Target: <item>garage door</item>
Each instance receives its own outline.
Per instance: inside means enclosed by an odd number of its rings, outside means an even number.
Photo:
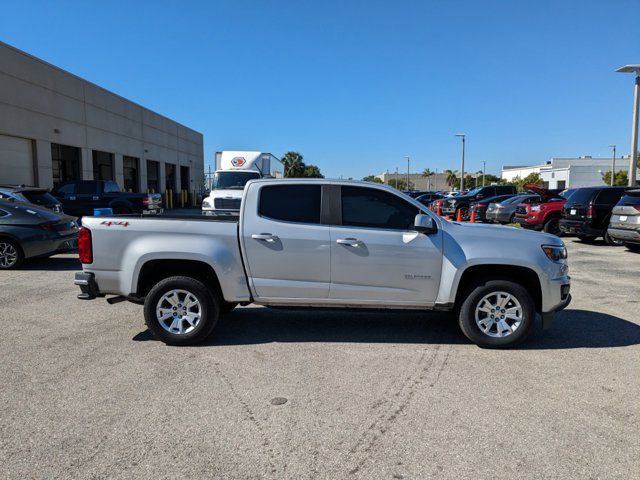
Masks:
[[[0,135],[0,184],[17,184],[34,185],[34,173],[32,144],[31,140],[12,136]]]

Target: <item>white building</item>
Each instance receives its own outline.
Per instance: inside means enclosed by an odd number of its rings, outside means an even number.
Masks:
[[[50,187],[67,180],[114,179],[124,190],[165,192],[168,188],[178,192],[199,190],[203,184],[204,170],[203,136],[195,131],[0,41],[0,184],[22,184]]]
[[[545,186],[551,189],[560,189],[604,185],[603,175],[612,169],[612,158],[595,158],[586,156],[575,158],[553,158],[544,164],[529,166],[503,166],[502,171],[502,178],[508,181],[513,181],[516,177],[523,178],[532,173],[539,173]],[[628,171],[629,157],[616,158],[615,171]]]

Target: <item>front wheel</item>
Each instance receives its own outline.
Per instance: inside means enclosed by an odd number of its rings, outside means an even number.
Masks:
[[[171,345],[192,345],[200,342],[210,335],[218,320],[220,307],[220,303],[215,294],[200,281],[190,277],[180,276],[173,276],[165,279],[156,284],[145,298],[144,307],[145,323],[154,336],[165,343]]]
[[[586,243],[592,243],[596,238],[595,236],[583,235],[577,235],[578,239],[583,242]]]
[[[561,233],[559,226],[559,219],[557,218],[551,218],[545,222],[543,226],[543,232],[548,233],[559,236]]]
[[[526,289],[518,283],[506,280],[486,280],[475,283],[469,290],[460,308],[458,321],[461,329],[467,338],[479,346],[485,348],[506,348],[514,346],[523,341],[531,332],[535,319],[535,308],[533,299]]]

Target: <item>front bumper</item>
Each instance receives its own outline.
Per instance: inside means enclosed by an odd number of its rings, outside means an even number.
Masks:
[[[81,290],[81,293],[77,295],[77,299],[87,300],[91,300],[101,295],[100,294],[97,283],[95,282],[95,278],[93,273],[80,272],[76,272],[75,275],[74,284],[79,286]]]
[[[554,298],[550,299],[552,306],[548,311],[541,313],[542,322],[542,326],[545,331],[551,328],[555,314],[556,313],[565,309],[570,303],[572,299],[570,292],[570,278],[567,276],[552,281],[551,290],[549,293]]]
[[[535,223],[531,222],[525,217],[520,217],[516,216],[513,221],[521,226],[521,227],[529,229],[538,230],[542,230],[544,224],[536,222]]]
[[[511,214],[509,212],[497,211],[493,211],[489,212],[489,210],[486,214],[486,219],[489,221],[501,223],[507,223],[511,220],[510,219]]]
[[[640,243],[640,231],[633,229],[624,229],[609,227],[608,230],[608,234],[615,239],[620,240],[631,243]]]

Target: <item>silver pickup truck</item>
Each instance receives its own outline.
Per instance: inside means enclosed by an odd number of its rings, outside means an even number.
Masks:
[[[127,300],[144,304],[145,323],[157,338],[171,345],[197,344],[211,333],[220,317],[237,306],[252,303],[272,307],[448,310],[454,312],[464,335],[481,347],[511,347],[524,339],[531,331],[538,312],[547,326],[555,312],[562,309],[570,302],[567,254],[563,242],[556,236],[506,227],[451,222],[438,217],[418,202],[389,187],[365,182],[299,179],[250,181],[246,186],[238,217],[134,216],[84,217],[78,240],[83,271],[76,274],[75,283],[81,287],[81,300],[111,295],[109,303]]]

